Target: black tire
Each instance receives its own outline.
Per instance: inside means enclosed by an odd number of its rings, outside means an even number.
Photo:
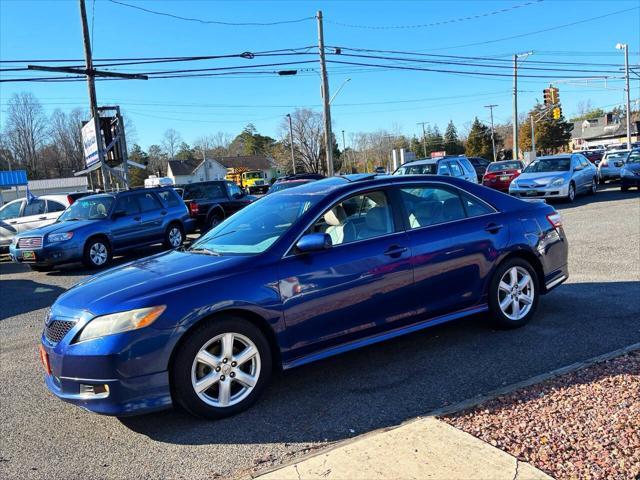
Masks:
[[[600,177],[599,180],[599,184],[601,185],[605,185],[606,181],[604,178]]]
[[[191,332],[178,346],[170,371],[170,377],[173,400],[191,414],[208,419],[219,419],[234,415],[250,407],[259,397],[269,382],[272,369],[272,358],[269,343],[257,327],[243,318],[230,315],[208,321]],[[194,365],[196,356],[202,347],[218,336],[226,333],[239,334],[249,339],[255,346],[258,352],[260,368],[257,381],[248,395],[243,399],[227,407],[215,406],[205,402],[196,392],[192,383],[192,370],[199,367]],[[227,373],[228,377],[223,377],[210,387],[214,391],[219,388],[220,381],[229,382],[229,388],[233,388],[232,373]],[[236,387],[242,387],[236,381]],[[207,374],[215,373],[211,370]],[[232,364],[227,363],[227,368]]]
[[[184,230],[179,223],[172,223],[167,227],[163,244],[167,249],[174,249],[179,247],[183,244],[185,239]],[[179,243],[177,240],[177,235],[179,235]]]
[[[588,191],[588,194],[591,195],[595,195],[597,191],[597,181],[596,177],[593,177],[592,182],[592,184]]]
[[[206,231],[210,230],[214,228],[224,220],[224,219],[223,215],[219,212],[215,211],[211,213],[207,219],[206,226]]]
[[[528,323],[535,313],[538,304],[540,293],[540,287],[538,277],[535,270],[530,263],[523,259],[519,258],[513,258],[500,264],[494,274],[490,283],[488,292],[489,302],[489,310],[492,321],[498,327],[504,329],[511,329],[520,327]],[[515,267],[525,270],[532,279],[533,295],[533,299],[530,310],[522,318],[516,319],[510,318],[505,314],[500,306],[501,296],[505,294],[500,292],[500,284],[502,277]]]
[[[576,194],[576,189],[575,185],[572,181],[569,186],[568,194],[566,199],[568,203],[572,203],[575,201],[577,193]]]
[[[53,270],[53,266],[45,265],[35,265],[29,264],[29,266],[32,271],[39,272],[48,272]]]
[[[89,239],[86,243],[84,249],[82,262],[86,268],[95,269],[104,268],[110,264],[112,260],[112,250],[108,241],[102,237],[95,237]],[[97,260],[97,256],[93,255],[93,251],[94,247],[99,252],[106,252],[106,257],[102,263]],[[102,244],[102,247],[98,246]]]

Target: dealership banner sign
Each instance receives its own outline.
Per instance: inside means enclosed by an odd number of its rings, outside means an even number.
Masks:
[[[82,128],[81,132],[84,152],[85,162],[87,168],[99,161],[98,146],[94,118],[91,118]]]

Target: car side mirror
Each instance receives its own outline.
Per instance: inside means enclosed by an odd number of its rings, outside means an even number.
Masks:
[[[332,242],[331,238],[328,234],[324,233],[312,233],[304,235],[300,238],[296,244],[296,248],[299,253],[306,253],[328,249],[332,246]]]
[[[574,171],[580,171],[584,169],[584,167],[582,165],[578,165],[574,167]]]
[[[124,210],[118,210],[113,213],[112,218],[113,220],[126,216],[126,211]]]

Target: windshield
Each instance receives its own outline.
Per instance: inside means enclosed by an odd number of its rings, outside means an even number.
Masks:
[[[622,160],[630,153],[627,151],[621,151],[617,152],[608,153],[605,155],[605,159],[610,160],[618,159]]]
[[[630,156],[626,159],[626,163],[640,163],[640,151],[633,151],[628,155]]]
[[[249,173],[245,173],[245,178],[250,179],[261,179],[262,177],[262,172],[247,172]]]
[[[569,157],[564,157],[562,158],[557,158],[541,159],[533,163],[526,167],[523,173],[557,172],[569,171],[571,162]]]
[[[110,196],[103,196],[99,197],[89,197],[81,199],[75,202],[62,213],[58,220],[58,222],[76,220],[88,220],[103,219],[107,218],[113,204],[114,198]]]
[[[522,168],[520,162],[516,161],[512,161],[510,162],[505,162],[491,163],[488,167],[486,172],[494,172],[504,170],[517,170]]]
[[[394,175],[407,175],[426,174],[435,175],[437,170],[437,165],[434,163],[430,164],[412,165],[406,165],[399,168],[394,172]]]
[[[301,181],[284,182],[276,183],[272,185],[270,189],[270,193],[273,193],[279,191],[306,184],[311,182],[311,180],[299,180]]]
[[[213,182],[211,183],[202,183],[187,185],[184,187],[183,198],[185,200],[218,199],[223,198],[226,196],[224,191],[222,182]]]
[[[246,207],[224,221],[193,244],[189,251],[196,253],[200,252],[217,255],[232,254],[239,254],[250,255],[264,252],[286,232],[306,211],[323,198],[323,195],[299,194],[284,192],[277,195],[268,195]]]

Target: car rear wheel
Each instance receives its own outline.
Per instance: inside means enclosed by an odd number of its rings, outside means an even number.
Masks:
[[[176,224],[171,224],[165,233],[164,245],[166,248],[173,249],[180,247],[184,241],[184,235],[183,230],[180,225]]]
[[[99,238],[90,239],[85,245],[82,263],[88,268],[96,269],[105,267],[112,261],[112,252],[109,244],[105,239],[98,237]]]
[[[218,419],[233,415],[246,409],[256,401],[268,383],[272,367],[270,346],[261,331],[251,323],[241,318],[229,316],[225,318],[213,320],[196,329],[179,347],[171,371],[172,393],[176,402],[192,414],[209,419]]]
[[[210,230],[220,224],[223,220],[223,218],[221,214],[217,212],[213,212],[209,217],[207,221],[207,230]]]
[[[532,317],[537,307],[539,297],[538,280],[535,270],[526,260],[518,258],[507,261],[499,266],[491,281],[489,295],[489,305],[492,318],[495,324],[500,327],[510,329],[525,325]]]
[[[576,196],[576,192],[575,185],[572,183],[571,182],[568,189],[567,200],[568,202],[573,203],[575,200]]]

